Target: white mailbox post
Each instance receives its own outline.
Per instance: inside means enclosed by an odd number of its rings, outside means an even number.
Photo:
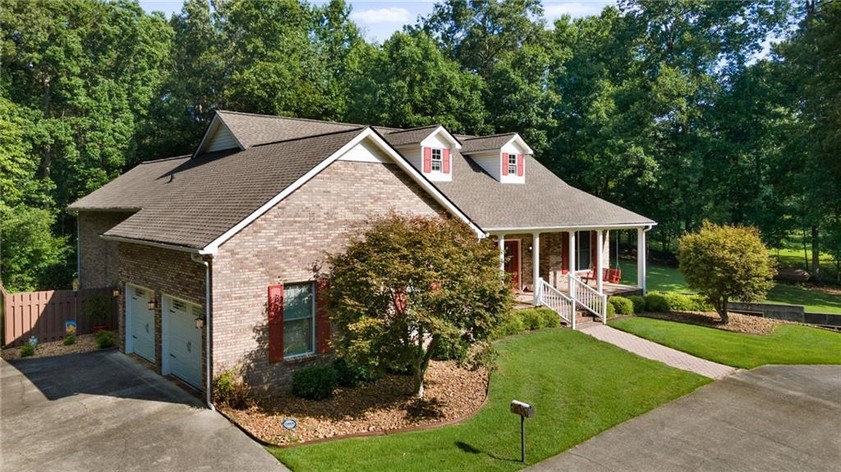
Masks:
[[[510,410],[511,412],[519,415],[521,419],[521,461],[525,464],[525,433],[524,426],[525,418],[531,418],[535,416],[535,410],[534,406],[521,401],[513,400],[510,405]]]

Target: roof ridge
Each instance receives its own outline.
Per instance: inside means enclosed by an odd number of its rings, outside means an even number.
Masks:
[[[184,158],[188,158],[192,156],[191,154],[186,154],[184,155],[174,156],[156,159],[146,160],[142,161],[137,165],[141,165],[149,163],[156,163],[171,160]]]
[[[442,127],[444,126],[439,124],[434,124],[432,125],[428,125],[417,127],[405,129],[401,128],[397,128],[397,131],[394,131],[387,133],[389,136],[394,134],[398,134],[406,132],[415,131],[431,128],[435,128]]]
[[[359,127],[345,130],[316,134],[281,140],[264,143],[256,144],[251,147],[252,148],[262,147],[276,144],[285,143],[303,140],[307,139],[324,137],[346,133],[359,132],[371,127],[363,126]]]
[[[288,120],[309,122],[347,126],[363,127],[369,125],[361,125],[363,124],[334,121],[321,120],[308,118],[261,114],[228,110],[215,110],[221,113],[233,114],[256,117],[269,118],[283,120]]]
[[[504,133],[499,133],[490,135],[478,136],[471,137],[463,139],[466,141],[478,139],[483,139],[497,137],[510,135],[514,135],[519,134],[516,132],[508,132]]]

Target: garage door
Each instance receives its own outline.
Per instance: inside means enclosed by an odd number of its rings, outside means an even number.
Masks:
[[[202,330],[196,327],[196,318],[201,317],[202,313],[200,306],[167,296],[165,296],[164,307],[166,311],[164,322],[164,357],[165,365],[163,371],[178,377],[194,387],[201,388],[201,364]]]
[[[128,352],[133,352],[151,362],[155,362],[155,334],[154,311],[149,309],[148,303],[153,294],[151,290],[127,284],[127,290],[130,295],[127,299],[126,314],[127,339],[126,344]]]

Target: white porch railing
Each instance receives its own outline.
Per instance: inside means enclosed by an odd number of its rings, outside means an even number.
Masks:
[[[575,327],[575,303],[571,298],[559,291],[554,287],[543,279],[539,278],[539,282],[536,287],[538,291],[538,301],[542,304],[555,311],[574,331]]]
[[[601,318],[603,324],[606,324],[607,295],[598,291],[576,277],[570,274],[569,279],[571,299],[578,303],[584,309]]]

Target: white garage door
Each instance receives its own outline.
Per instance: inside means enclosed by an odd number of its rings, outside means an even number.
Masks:
[[[167,296],[165,296],[164,307],[165,311],[164,324],[164,374],[170,373],[195,387],[201,388],[201,366],[202,330],[196,327],[196,318],[201,317],[202,313],[200,306]]]
[[[149,309],[148,303],[153,294],[150,290],[131,285],[127,285],[128,296],[126,300],[126,338],[127,352],[133,352],[151,362],[155,362],[155,334],[154,311]]]

